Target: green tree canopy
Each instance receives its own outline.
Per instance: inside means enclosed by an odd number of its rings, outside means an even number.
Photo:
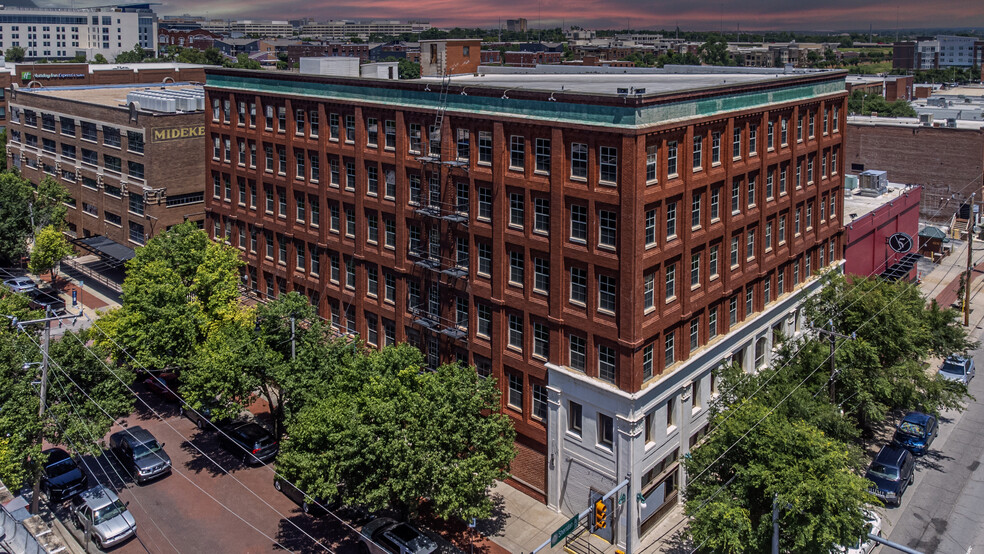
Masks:
[[[17,46],[12,46],[5,51],[4,56],[6,61],[15,63],[19,63],[24,61],[26,52],[23,47]]]
[[[115,57],[115,63],[138,63],[143,61],[153,53],[143,49],[139,44],[135,44],[133,50],[121,52]]]
[[[50,272],[52,280],[54,280],[58,264],[72,253],[72,249],[62,232],[58,231],[53,225],[49,225],[40,231],[36,237],[32,249],[28,268],[31,273],[40,274],[46,271]]]
[[[30,216],[30,206],[33,201],[33,191],[29,183],[12,172],[2,172],[0,176],[0,257],[5,265],[13,265],[23,256],[27,253],[27,240],[33,233]]]
[[[335,499],[374,510],[389,506],[414,515],[422,499],[429,498],[436,513],[442,517],[487,517],[493,508],[487,494],[495,479],[506,478],[508,466],[514,456],[514,432],[507,417],[498,412],[499,393],[493,380],[480,378],[473,368],[449,364],[433,372],[423,370],[421,352],[404,344],[358,355],[351,366],[337,368],[327,377],[333,392],[304,407],[289,424],[278,461],[280,471],[314,497]]]

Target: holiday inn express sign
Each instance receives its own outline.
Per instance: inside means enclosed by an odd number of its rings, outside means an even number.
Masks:
[[[162,142],[192,138],[203,138],[205,135],[205,125],[193,125],[191,126],[175,127],[156,129],[153,130],[153,142]]]

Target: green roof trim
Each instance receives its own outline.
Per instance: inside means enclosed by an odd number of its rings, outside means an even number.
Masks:
[[[938,228],[933,226],[928,226],[921,229],[918,233],[919,237],[935,239],[943,239],[947,238],[946,233]]]
[[[505,115],[542,121],[636,129],[687,119],[712,116],[739,110],[758,108],[786,102],[816,98],[844,92],[846,85],[842,77],[834,80],[805,84],[792,84],[778,89],[731,94],[713,98],[660,104],[638,108],[576,103],[522,100],[453,94],[447,96],[447,111],[497,116]],[[437,110],[439,103],[440,93],[406,89],[266,79],[242,75],[207,74],[206,86],[214,88],[302,96],[326,100],[353,101],[424,110]]]

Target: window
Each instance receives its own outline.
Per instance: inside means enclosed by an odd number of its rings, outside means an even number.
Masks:
[[[738,320],[738,296],[734,294],[729,300],[729,326],[733,326],[737,324]]]
[[[570,238],[572,242],[584,243],[587,241],[588,227],[587,207],[582,205],[571,205],[571,231]]]
[[[481,242],[476,242],[476,245],[478,253],[478,265],[477,270],[478,274],[486,277],[490,276],[492,268],[492,255],[491,246],[489,243]]]
[[[386,149],[391,150],[395,148],[396,144],[396,124],[394,120],[387,120],[384,122],[385,146]]]
[[[546,386],[534,383],[531,384],[532,394],[532,415],[535,419],[544,420],[547,418],[547,413],[548,407]]]
[[[717,306],[713,306],[715,307],[709,308],[708,315],[708,320],[709,338],[712,339],[717,336],[718,332]]]
[[[549,174],[550,170],[551,156],[551,146],[550,139],[540,138],[535,139],[535,169],[537,172]]]
[[[379,182],[378,173],[378,166],[373,163],[366,166],[367,184],[367,195],[374,196],[378,196],[378,186]]]
[[[568,432],[569,432],[580,437],[582,433],[582,406],[578,403],[569,400],[568,407]]]
[[[690,283],[692,288],[700,286],[700,261],[701,257],[700,253],[696,253],[691,255],[691,268]]]
[[[613,248],[616,246],[617,224],[616,212],[602,209],[599,213],[599,246]]]
[[[643,349],[643,377],[644,381],[652,378],[654,374],[653,345],[649,344]]]
[[[614,313],[616,306],[616,290],[617,286],[615,278],[607,275],[600,275],[598,280],[599,282],[599,302],[598,307],[599,311]]]
[[[767,150],[772,151],[774,148],[774,121],[770,120],[767,125]]]
[[[492,193],[490,188],[484,187],[478,187],[478,210],[477,219],[485,221],[490,221],[492,216]]]
[[[671,331],[666,333],[664,341],[665,341],[664,354],[664,367],[667,368],[671,366],[675,361],[675,333]]]
[[[510,216],[509,225],[514,227],[523,228],[525,216],[524,201],[523,193],[510,193]]]
[[[737,159],[741,157],[742,128],[736,125],[733,132],[732,154],[733,158]]]
[[[746,259],[750,260],[754,258],[755,254],[755,228],[749,229],[746,235]]]
[[[532,324],[534,337],[534,344],[533,355],[545,360],[549,358],[549,331],[547,325],[535,322]]]
[[[786,118],[782,117],[780,120],[780,143],[783,147],[788,144],[788,123]]]
[[[746,288],[745,295],[745,316],[747,317],[754,312],[754,286],[750,285]]]
[[[518,411],[522,411],[523,379],[521,375],[513,373],[508,374],[509,383],[508,406]]]
[[[409,148],[410,153],[419,154],[421,147],[421,126],[417,123],[410,123],[408,128],[409,142]]]
[[[577,179],[586,179],[588,171],[588,148],[586,144],[578,143],[571,143],[571,177]]]
[[[709,254],[709,275],[712,280],[719,275],[719,245],[715,245],[710,247]]]
[[[492,318],[491,307],[484,304],[476,303],[477,319],[477,329],[476,334],[487,339],[491,338]]]
[[[757,125],[753,124],[749,124],[749,156],[757,155]]]
[[[772,170],[769,170],[766,175],[766,199],[768,200],[774,198],[774,180],[773,176],[774,174]]]
[[[468,161],[470,154],[470,133],[469,129],[464,129],[460,128],[456,130],[456,156],[459,161]]]
[[[699,347],[699,318],[695,318],[690,321],[690,348],[691,352],[695,350]]]
[[[647,183],[651,183],[657,180],[658,145],[647,145],[646,170],[646,175]]]
[[[739,262],[739,252],[740,236],[736,235],[731,238],[730,265],[733,270],[738,266]]]
[[[598,445],[610,449],[613,447],[614,441],[614,420],[609,416],[604,414],[598,413]]]
[[[769,221],[766,225],[765,230],[765,250],[769,252],[772,248],[772,234],[773,222]]]
[[[534,198],[534,232],[549,234],[550,210],[549,200],[545,198]]]
[[[395,303],[396,295],[396,278],[394,274],[385,271],[384,276],[384,297],[387,302]]]
[[[711,159],[712,165],[720,164],[721,158],[720,154],[721,148],[721,136],[720,132],[712,132],[712,140]]]
[[[346,136],[345,137],[345,142],[350,143],[354,142],[355,136],[355,116],[352,114],[346,114],[344,120]]]
[[[676,237],[676,202],[667,202],[666,229],[666,235],[668,241]]]
[[[694,192],[692,197],[691,220],[692,228],[699,228],[701,225],[701,210],[702,196],[700,192]]]
[[[666,266],[665,275],[665,294],[666,302],[668,303],[676,298],[675,279],[675,274],[676,264],[670,264]]]
[[[277,113],[278,122],[278,126],[277,131],[283,134],[286,130],[286,107],[280,106]]]
[[[485,131],[479,131],[479,163],[486,164],[490,164],[492,160],[492,133]]]
[[[720,216],[719,203],[720,205],[720,187],[716,187],[711,190],[710,207],[710,217],[712,222],[719,220]]]
[[[585,306],[587,298],[587,274],[586,270],[575,267],[570,268],[570,302]]]
[[[524,258],[523,253],[514,250],[509,252],[510,262],[510,270],[509,283],[522,288],[524,284]]]
[[[385,218],[384,223],[385,230],[384,235],[384,243],[385,247],[393,249],[396,245],[396,224],[395,220]]]
[[[319,113],[317,109],[311,110],[310,115],[309,122],[310,130],[309,135],[312,137],[317,137],[319,133]]]
[[[755,177],[750,177],[748,181],[747,190],[747,205],[749,209],[753,208],[756,204],[756,184]]]
[[[373,244],[378,244],[378,220],[377,216],[373,213],[367,215],[367,239],[368,243]]]
[[[667,144],[667,172],[669,177],[673,177],[677,175],[677,141],[669,141]]]
[[[731,210],[733,215],[740,214],[740,195],[741,197],[740,189],[741,185],[740,180],[736,179],[732,183],[731,202]]]
[[[609,346],[602,345],[598,347],[599,355],[598,359],[599,365],[599,378],[610,383],[615,383],[616,377],[616,356],[615,349]]]
[[[525,165],[525,139],[521,136],[514,135],[510,137],[510,169],[519,170],[523,170]]]
[[[652,247],[656,245],[657,209],[651,209],[646,211],[645,218],[645,243],[647,248]]]
[[[538,257],[534,259],[534,291],[539,293],[548,294],[549,290],[549,262],[547,259]]]
[[[599,181],[605,183],[615,183],[617,179],[617,148],[603,146],[600,147],[599,164]]]
[[[509,323],[508,332],[508,343],[509,347],[522,351],[523,345],[523,322],[521,316],[510,314],[508,319]]]
[[[655,274],[651,273],[644,276],[644,312],[647,312],[655,308]]]
[[[378,120],[375,118],[369,117],[366,122],[367,142],[367,146],[374,147],[378,147]]]
[[[699,135],[695,135],[693,138],[693,154],[692,159],[693,169],[695,172],[700,170],[702,167],[702,139],[703,137]]]

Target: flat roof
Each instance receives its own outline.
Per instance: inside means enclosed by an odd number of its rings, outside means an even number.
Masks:
[[[853,115],[848,117],[847,122],[851,124],[865,126],[875,126],[898,127],[916,128],[920,127],[931,128],[921,124],[917,118],[899,117],[897,118],[889,117],[861,116]],[[971,120],[956,120],[956,129],[971,130],[980,130],[984,129],[984,122]],[[946,128],[946,121],[942,119],[934,119],[934,124],[940,124],[939,128]]]
[[[912,188],[907,185],[895,183],[888,183],[888,189],[884,194],[875,197],[865,196],[857,194],[859,188],[852,191],[845,191],[844,200],[844,209],[843,213],[851,218],[848,224],[858,221],[866,215],[889,203],[899,197],[906,191]]]
[[[730,72],[704,71],[696,67],[690,72],[662,72],[650,71],[644,72],[628,71],[635,68],[604,68],[597,70],[587,67],[573,67],[576,71],[559,71],[555,73],[512,72],[492,72],[454,76],[451,80],[451,84],[458,87],[481,86],[510,90],[525,90],[551,92],[568,92],[610,95],[619,95],[618,89],[634,89],[629,91],[633,96],[674,93],[725,86],[743,85],[794,80],[811,74],[807,73],[784,73],[780,70],[767,73],[734,70]],[[424,77],[421,81],[441,83],[441,77]]]
[[[122,107],[127,105],[126,98],[129,92],[144,90],[202,90],[203,86],[184,83],[172,85],[149,84],[120,86],[83,86],[24,88],[18,90],[18,94],[25,93],[42,95],[79,102],[109,107]]]

